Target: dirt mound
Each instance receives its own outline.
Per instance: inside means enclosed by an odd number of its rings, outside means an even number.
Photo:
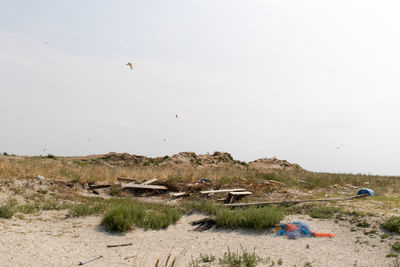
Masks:
[[[230,154],[225,152],[216,152],[213,154],[206,154],[198,155],[193,152],[181,152],[172,156],[157,157],[153,158],[139,155],[133,155],[126,153],[119,153],[111,152],[107,154],[98,156],[98,157],[91,160],[99,163],[104,162],[112,165],[125,166],[148,166],[171,167],[194,168],[213,168],[217,167],[236,168],[243,168],[247,167],[247,163],[236,160],[234,160]]]
[[[276,158],[262,158],[248,163],[249,167],[253,169],[256,169],[260,171],[282,170],[285,169],[285,170],[294,169],[298,169],[302,168],[297,164],[287,162],[289,161],[284,160],[280,160]]]

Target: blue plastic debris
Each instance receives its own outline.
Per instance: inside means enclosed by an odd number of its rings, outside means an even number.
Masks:
[[[368,194],[368,196],[374,196],[375,194],[373,190],[371,189],[364,188],[360,189],[357,193],[357,195]]]

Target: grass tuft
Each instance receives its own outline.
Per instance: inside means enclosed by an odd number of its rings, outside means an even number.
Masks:
[[[0,206],[0,218],[10,218],[14,215],[15,211],[13,207],[10,205],[3,205],[5,206]]]
[[[216,224],[221,227],[228,228],[235,228],[239,227],[250,228],[254,228],[259,230],[269,228],[274,226],[278,223],[284,218],[284,214],[282,208],[272,207],[265,207],[259,208],[253,207],[251,208],[230,210],[226,208],[221,209],[217,211],[215,218]]]
[[[391,232],[400,233],[400,217],[398,216],[393,216],[390,218],[380,226],[383,226],[381,227]]]

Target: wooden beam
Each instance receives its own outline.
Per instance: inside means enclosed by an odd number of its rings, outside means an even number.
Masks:
[[[301,203],[310,202],[321,202],[338,201],[342,201],[349,200],[366,197],[369,195],[367,194],[361,194],[363,195],[358,195],[349,197],[341,198],[333,198],[319,199],[299,200],[278,201],[263,202],[249,203],[244,203],[226,204],[223,206],[232,207],[238,207],[257,206],[263,206],[275,204],[281,204],[288,205]]]
[[[134,184],[131,183],[127,184],[121,184],[122,189],[123,188],[139,189],[143,189],[160,190],[168,190],[168,187],[160,185],[150,185]]]
[[[219,193],[235,192],[240,191],[244,191],[247,189],[222,189],[220,190],[214,190],[204,191],[200,191],[201,194],[204,194]]]
[[[148,180],[140,184],[143,185],[149,185],[154,183],[159,179],[155,178],[154,179]]]

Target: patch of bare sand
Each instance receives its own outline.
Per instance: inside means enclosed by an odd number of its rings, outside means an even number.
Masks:
[[[307,262],[315,260],[312,266],[364,266],[390,266],[393,260],[385,257],[390,250],[390,241],[381,242],[379,237],[372,238],[359,231],[351,232],[349,226],[342,226],[331,221],[316,220],[305,216],[287,216],[285,221],[301,220],[309,224],[313,231],[322,232],[337,233],[337,238],[303,238],[296,240],[289,240],[284,237],[274,235],[272,231],[232,230],[214,229],[204,232],[194,232],[189,222],[205,217],[197,214],[183,217],[176,225],[170,226],[167,230],[153,231],[145,231],[141,229],[137,229],[124,235],[107,233],[99,225],[101,217],[72,218],[64,219],[65,212],[55,211],[42,212],[41,217],[27,217],[21,220],[14,217],[8,220],[0,219],[0,266],[73,266],[86,259],[100,255],[104,257],[86,265],[89,266],[153,266],[158,259],[165,259],[170,252],[181,260],[179,266],[187,266],[192,258],[196,258],[201,254],[210,254],[221,257],[228,247],[232,250],[244,248],[251,251],[255,249],[258,255],[264,257],[269,257],[276,262],[281,258],[284,266],[302,266]],[[131,242],[132,246],[112,248],[107,248],[107,244],[118,244]],[[359,238],[361,242],[368,241],[368,244],[355,243]],[[135,257],[125,260],[129,255]]]

